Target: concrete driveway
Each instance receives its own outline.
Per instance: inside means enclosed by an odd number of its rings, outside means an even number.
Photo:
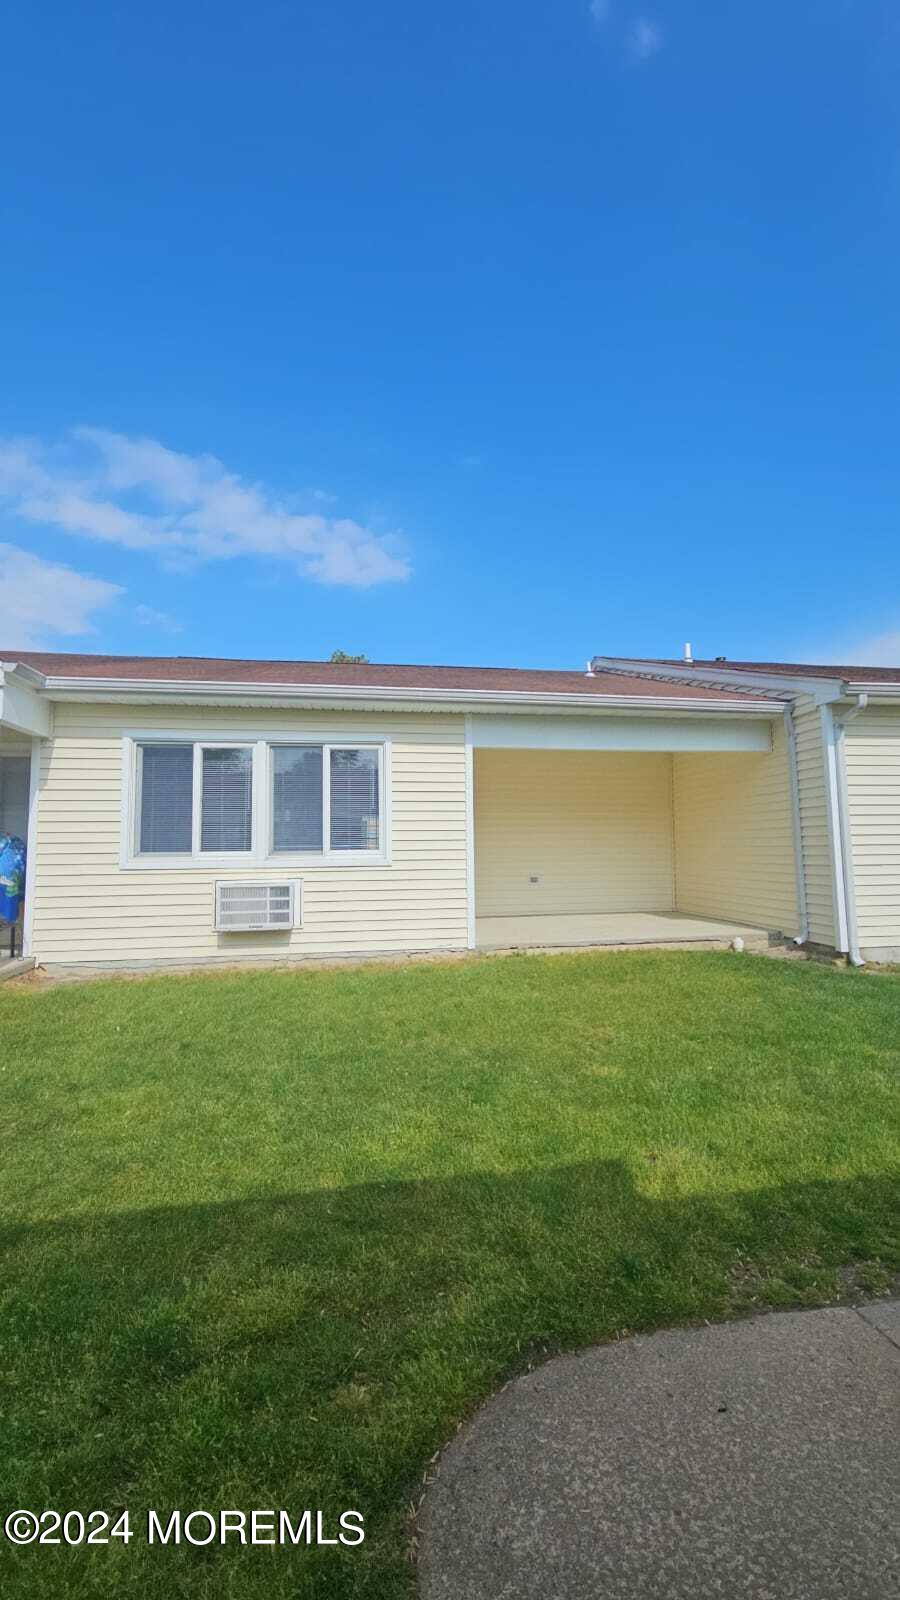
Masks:
[[[900,1300],[847,1308],[772,1314],[740,1322],[638,1337],[555,1360],[510,1385],[484,1407],[444,1452],[420,1515],[420,1584],[423,1600],[738,1600],[887,1600],[900,1594]]]

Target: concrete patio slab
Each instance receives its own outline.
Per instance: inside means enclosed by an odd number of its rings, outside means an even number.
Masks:
[[[678,913],[653,913],[626,912],[586,914],[540,914],[478,917],[476,921],[476,944],[479,949],[540,948],[558,949],[569,946],[636,945],[694,945],[726,948],[735,937],[741,937],[748,949],[765,949],[768,944],[767,930],[735,921],[696,917]]]
[[[900,1594],[900,1346],[900,1304],[772,1314],[736,1323],[638,1337],[555,1360],[510,1385],[484,1407],[444,1452],[421,1510],[419,1575],[423,1600],[850,1600],[886,1600]]]

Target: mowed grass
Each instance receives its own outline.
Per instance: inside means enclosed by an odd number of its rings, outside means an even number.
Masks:
[[[0,992],[3,1243],[0,1342],[2,1507],[129,1510],[139,1531],[147,1509],[323,1509],[328,1534],[344,1508],[363,1512],[367,1537],[362,1548],[147,1548],[142,1538],[90,1549],[0,1547],[0,1592],[42,1600],[89,1597],[400,1600],[409,1594],[408,1511],[431,1453],[502,1379],[550,1351],[678,1323],[883,1286],[900,1264],[898,1212],[900,981],[732,954],[624,953],[348,970],[180,977]]]

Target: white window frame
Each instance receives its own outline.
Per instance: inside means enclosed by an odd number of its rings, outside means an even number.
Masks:
[[[313,734],[308,732],[210,738],[202,733],[153,729],[149,732],[130,731],[123,736],[123,767],[120,866],[127,870],[259,870],[274,874],[296,867],[311,869],[391,866],[391,739],[380,736],[355,737],[331,731]],[[141,854],[139,849],[141,764],[140,747],[149,744],[180,744],[193,746],[193,792],[192,847],[191,853]],[[270,751],[276,746],[321,748],[323,752],[323,851],[273,851],[273,789],[274,765]],[[201,852],[202,750],[248,748],[252,750],[252,795],[251,850],[244,852]],[[330,845],[330,769],[332,749],[373,749],[378,755],[379,799],[379,850],[331,850]]]

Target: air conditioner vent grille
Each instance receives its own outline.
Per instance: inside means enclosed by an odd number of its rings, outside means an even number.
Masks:
[[[295,884],[291,882],[251,883],[235,881],[216,883],[215,926],[219,932],[290,930],[295,925]]]

